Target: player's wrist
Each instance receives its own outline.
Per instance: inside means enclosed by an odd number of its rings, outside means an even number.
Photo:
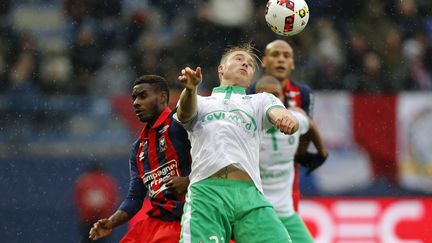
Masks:
[[[185,87],[185,91],[189,93],[190,94],[196,94],[197,92],[198,86],[196,85],[197,86],[190,85],[192,86],[187,86]]]

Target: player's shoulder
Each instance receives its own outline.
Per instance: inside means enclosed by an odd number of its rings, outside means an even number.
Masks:
[[[140,138],[137,138],[133,143],[131,147],[131,154],[133,155],[137,153],[140,145]]]
[[[296,86],[302,91],[303,91],[311,93],[312,91],[311,87],[308,84],[301,82],[293,80],[291,80],[291,84],[292,86]]]
[[[252,100],[256,102],[261,101],[271,101],[277,98],[272,94],[265,92],[262,92],[258,93],[245,95],[241,98],[244,100],[245,100],[249,99]]]

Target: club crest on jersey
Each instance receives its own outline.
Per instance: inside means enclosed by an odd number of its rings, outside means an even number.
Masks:
[[[164,136],[161,136],[159,139],[159,145],[160,151],[165,151],[166,149],[166,141]]]

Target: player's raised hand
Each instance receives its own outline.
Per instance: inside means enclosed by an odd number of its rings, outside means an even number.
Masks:
[[[187,67],[181,70],[181,74],[178,78],[179,80],[182,84],[184,88],[189,89],[191,90],[196,88],[202,81],[202,77],[201,68],[199,67],[196,68],[196,70],[191,69],[190,67]]]
[[[105,237],[111,233],[112,231],[112,224],[111,220],[107,219],[101,219],[97,221],[90,230],[89,235],[89,239],[96,240]]]

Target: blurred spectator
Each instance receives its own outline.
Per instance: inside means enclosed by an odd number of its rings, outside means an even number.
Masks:
[[[20,49],[18,53],[15,53],[15,59],[9,71],[8,76],[10,90],[14,92],[24,93],[28,94],[37,92],[37,88],[36,84],[39,78],[38,69],[39,62],[38,57],[38,53],[37,46],[36,42],[30,34],[24,34],[19,38],[18,43]]]
[[[147,11],[144,9],[139,9],[129,12],[126,19],[127,20],[125,28],[125,43],[126,47],[132,47],[140,37],[141,33],[145,32],[148,25],[148,19],[149,17]]]
[[[98,241],[91,241],[89,238],[89,231],[95,221],[100,218],[108,217],[115,208],[116,210],[118,199],[118,185],[116,180],[104,170],[98,162],[92,162],[85,172],[76,179],[74,186],[74,200],[77,211],[78,212],[81,236],[80,242],[105,242],[106,239],[102,239]]]
[[[422,21],[421,17],[418,13],[416,0],[404,0],[402,1],[397,1],[397,9],[396,14],[394,19],[395,23],[399,26],[402,32],[404,38],[409,38],[411,37],[420,31],[421,32],[423,27],[422,25]]]
[[[360,71],[362,65],[362,61],[363,57],[369,49],[367,38],[366,36],[356,31],[350,31],[348,40],[349,39],[347,51],[347,59],[345,65],[345,73],[355,73]]]
[[[108,52],[100,69],[96,72],[94,81],[91,85],[90,92],[95,95],[100,96],[105,96],[109,97],[114,94],[122,94],[129,93],[130,89],[130,82],[135,75],[130,69],[128,64],[127,55],[125,51],[119,50],[115,50]]]
[[[40,86],[43,93],[50,95],[54,94],[58,95],[71,93],[73,87],[71,82],[72,70],[72,65],[70,60],[64,51],[61,43],[51,42],[47,47],[41,58],[40,73]]]
[[[364,93],[371,92],[380,92],[383,90],[388,89],[389,83],[384,75],[385,73],[383,67],[382,59],[378,53],[374,51],[368,51],[362,58],[361,69],[351,73],[344,77],[344,81],[345,85],[355,92],[360,92]]]
[[[341,46],[341,42],[334,26],[334,23],[331,19],[323,18],[318,21],[318,43],[316,43],[315,52],[316,54],[312,56],[316,63],[317,67],[317,71],[315,79],[317,82],[313,86],[317,88],[336,89],[341,86],[341,69],[345,63],[345,54]]]
[[[385,46],[383,58],[384,67],[386,71],[386,75],[388,78],[391,85],[388,91],[396,91],[406,89],[410,88],[409,87],[408,67],[406,58],[402,55],[402,35],[398,28],[391,28],[387,33],[385,37]]]
[[[98,45],[97,45],[95,33],[91,27],[86,25],[82,25],[78,30],[76,38],[72,47],[69,54],[71,59],[74,73],[76,77],[76,86],[78,92],[86,94],[92,81],[95,70],[96,71],[100,64],[101,53]]]
[[[368,0],[364,3],[365,5],[359,17],[356,20],[355,29],[361,34],[367,37],[370,48],[377,52],[381,54],[384,49],[384,44],[383,38],[391,27],[392,26],[389,18],[386,14],[384,7],[384,3],[380,0]]]
[[[73,21],[80,22],[87,17],[91,15],[91,13],[94,9],[93,5],[94,1],[90,0],[65,0],[64,3],[64,8],[66,16],[70,18],[72,22]]]
[[[426,65],[427,61],[426,57],[428,41],[422,34],[416,34],[415,38],[411,38],[405,41],[403,48],[403,53],[408,61],[408,65],[412,81],[412,85],[417,88],[423,90],[432,90],[432,77],[431,70],[428,70]]]

